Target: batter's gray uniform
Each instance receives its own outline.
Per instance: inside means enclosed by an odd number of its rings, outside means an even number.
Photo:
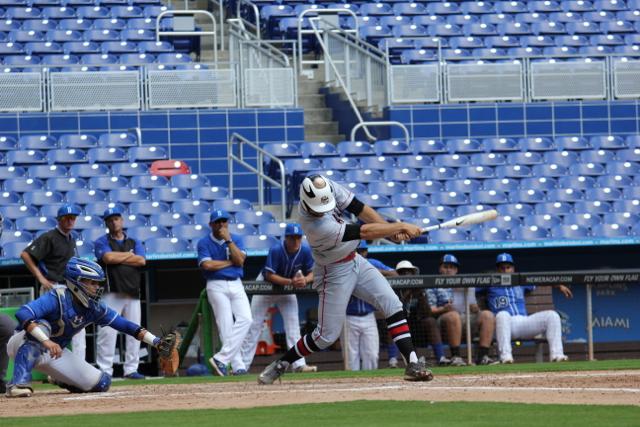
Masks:
[[[336,207],[333,212],[326,213],[321,217],[314,216],[299,208],[301,225],[312,250],[314,261],[314,280],[313,287],[319,294],[318,324],[312,335],[314,343],[321,349],[325,349],[339,338],[346,318],[346,310],[351,294],[373,305],[387,317],[402,311],[402,304],[382,274],[363,257],[355,252],[360,240],[342,241],[346,224],[341,215],[353,199],[355,195],[334,181],[326,180],[334,188]],[[396,340],[411,336],[408,331],[395,337]]]

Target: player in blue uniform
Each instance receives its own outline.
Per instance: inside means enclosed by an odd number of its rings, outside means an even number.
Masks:
[[[283,240],[270,248],[264,268],[257,278],[258,281],[265,280],[279,286],[289,286],[295,288],[304,287],[313,281],[313,260],[310,247],[303,240],[303,234],[301,226],[296,223],[286,224]],[[283,320],[287,346],[291,348],[300,338],[300,327],[298,303],[297,298],[293,292],[289,294],[265,295],[253,295],[251,302],[251,307],[253,322],[249,331],[242,345],[242,357],[248,369],[253,360],[269,307],[277,305]],[[295,372],[317,372],[317,367],[306,364],[305,358],[301,358],[291,364],[291,369]]]
[[[67,288],[55,288],[33,301],[21,307],[16,314],[18,326],[7,346],[8,355],[14,360],[14,370],[12,379],[6,390],[7,397],[30,397],[33,392],[30,384],[32,370],[36,369],[50,376],[56,384],[72,392],[103,392],[108,391],[112,378],[65,348],[70,342],[73,336],[90,324],[108,326],[133,336],[146,343],[157,347],[160,339],[138,325],[120,317],[117,313],[99,301],[104,290],[105,274],[101,267],[94,262],[72,256],[67,265],[63,274]]]

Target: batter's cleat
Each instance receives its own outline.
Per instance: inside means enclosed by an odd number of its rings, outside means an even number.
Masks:
[[[480,359],[476,361],[476,365],[495,365],[500,363],[500,362],[494,359],[493,359],[487,355],[485,355]]]
[[[235,376],[239,376],[246,375],[248,374],[247,370],[243,369],[239,369],[235,371],[233,371],[233,375]]]
[[[456,357],[452,357],[451,361],[450,366],[458,366],[456,367],[463,366],[467,366],[467,363],[459,356],[454,356]]]
[[[562,362],[569,361],[569,360],[568,356],[564,355],[560,355],[562,356],[555,357],[550,361],[555,362]]]
[[[33,394],[33,390],[31,387],[24,385],[9,385],[6,391],[6,396],[10,398],[25,397],[29,397]]]
[[[218,375],[223,377],[228,375],[228,373],[227,366],[223,363],[213,357],[209,358],[209,362],[214,369],[215,373]]]
[[[438,361],[438,365],[441,366],[446,366],[450,365],[452,361],[445,356],[441,356],[439,360]]]
[[[264,385],[268,385],[272,384],[284,374],[290,363],[280,360],[276,360],[266,367],[258,377],[258,384]]]
[[[292,372],[299,373],[304,373],[317,372],[317,366],[311,365],[300,365],[302,366],[295,367]]]
[[[125,379],[136,380],[142,380],[146,379],[146,377],[136,371],[135,372],[125,375],[124,376]]]
[[[502,364],[512,364],[514,363],[514,359],[512,358],[508,358],[504,359],[501,359],[500,362]]]
[[[431,371],[427,368],[424,362],[417,361],[419,362],[409,362],[405,370],[404,379],[408,381],[430,381],[433,379],[433,375]]]
[[[388,363],[389,368],[398,368],[398,363],[399,363],[397,358],[393,357],[390,357]]]

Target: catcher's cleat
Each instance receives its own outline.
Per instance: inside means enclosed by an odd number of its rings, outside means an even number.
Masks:
[[[29,397],[33,394],[33,390],[31,387],[24,385],[8,385],[6,392],[6,396],[10,398],[23,397]]]
[[[280,360],[276,360],[266,367],[263,371],[258,378],[258,384],[265,385],[272,384],[284,374],[290,363]]]
[[[431,371],[427,368],[424,362],[417,361],[419,362],[410,362],[407,366],[405,370],[404,379],[408,381],[430,381],[433,379],[433,375]]]
[[[293,369],[294,372],[297,373],[302,373],[317,372],[317,366],[309,365],[302,365]]]

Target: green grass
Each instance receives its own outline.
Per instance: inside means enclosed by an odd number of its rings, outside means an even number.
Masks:
[[[2,419],[2,426],[54,427],[58,426],[73,427],[110,426],[114,425],[139,427],[148,426],[231,426],[235,427],[250,426],[294,426],[298,427],[361,426],[440,426],[509,427],[538,426],[542,423],[547,427],[559,426],[563,427],[601,425],[606,426],[613,425],[617,427],[638,426],[640,418],[640,407],[625,406],[547,405],[465,402],[443,402],[355,401],[350,402],[327,404],[305,404],[245,409],[201,410],[128,413],[124,414],[57,416]]]
[[[477,366],[459,367],[434,367],[433,371],[436,376],[440,374],[453,375],[512,373],[526,373],[566,371],[605,370],[640,369],[640,360],[617,360],[586,362],[587,361],[555,363],[518,363],[510,365]],[[155,384],[191,384],[215,382],[256,382],[256,374],[250,374],[245,376],[235,377],[219,377],[215,376],[163,378],[143,381],[136,380],[113,381],[112,387]],[[284,377],[286,381],[292,381],[306,379],[323,379],[377,377],[399,377],[403,371],[402,369],[380,369],[375,371],[323,371],[315,373],[299,374],[291,374],[287,373]],[[48,384],[34,384],[34,389],[39,390],[50,389],[56,387]]]

